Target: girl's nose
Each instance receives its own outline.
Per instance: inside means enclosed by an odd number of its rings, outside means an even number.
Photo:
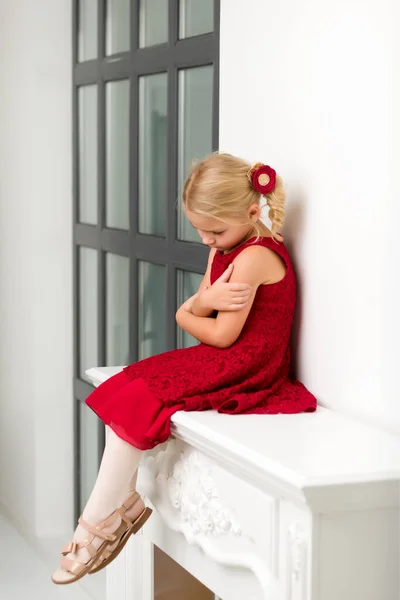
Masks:
[[[206,245],[210,245],[214,243],[214,238],[208,234],[202,234],[202,242]]]

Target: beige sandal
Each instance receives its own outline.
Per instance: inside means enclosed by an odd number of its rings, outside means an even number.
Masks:
[[[87,531],[89,535],[87,539],[78,542],[72,541],[63,548],[60,564],[61,568],[52,575],[52,582],[58,585],[63,585],[72,583],[77,581],[86,575],[98,561],[104,551],[110,546],[118,543],[125,533],[127,528],[123,519],[121,522],[121,514],[116,510],[106,519],[97,526],[93,526],[85,522],[81,516],[78,523]],[[89,560],[85,563],[67,558],[68,553],[76,554],[79,549],[86,549],[90,556]],[[103,540],[99,547],[95,547],[92,542],[96,538]],[[119,523],[113,532],[107,532],[103,529],[112,529],[115,520]],[[62,578],[57,578],[57,573],[62,573]]]
[[[101,555],[94,563],[88,574],[93,574],[98,572],[106,567],[118,556],[125,546],[131,535],[136,534],[143,526],[151,515],[153,510],[145,506],[143,510],[133,521],[128,517],[126,513],[131,510],[134,506],[141,498],[137,492],[133,492],[124,502],[120,508],[116,511],[120,516],[125,525],[125,530],[122,536],[114,543],[105,547],[101,553]]]

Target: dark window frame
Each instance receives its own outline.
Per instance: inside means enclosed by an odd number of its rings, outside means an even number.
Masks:
[[[73,0],[73,282],[74,326],[74,410],[75,452],[75,513],[79,514],[80,463],[79,406],[93,390],[91,385],[79,377],[80,354],[79,291],[79,246],[98,250],[97,294],[98,308],[98,365],[106,365],[106,266],[105,253],[109,252],[129,258],[130,280],[130,315],[129,362],[138,361],[138,260],[165,265],[167,282],[166,315],[167,329],[166,333],[167,351],[176,347],[176,329],[175,316],[177,296],[177,270],[204,273],[208,252],[201,244],[177,240],[177,190],[178,77],[180,69],[210,65],[214,66],[212,146],[214,150],[218,148],[220,0],[214,0],[214,33],[179,40],[179,0],[168,0],[168,43],[139,49],[139,0],[131,0],[131,51],[105,57],[106,0],[98,0],[98,59],[78,63],[78,34],[79,0]],[[166,236],[162,238],[137,232],[138,214],[138,132],[139,76],[168,72],[168,160],[167,203],[165,208]],[[129,216],[131,225],[128,231],[105,228],[106,208],[106,158],[105,83],[121,79],[130,79],[130,144]],[[98,224],[90,225],[79,222],[78,92],[81,85],[97,84],[98,93],[98,185],[97,196]],[[104,428],[100,427],[98,454],[100,458],[104,445]]]

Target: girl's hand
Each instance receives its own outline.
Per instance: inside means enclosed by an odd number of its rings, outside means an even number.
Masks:
[[[252,289],[251,285],[243,283],[228,283],[233,271],[233,265],[231,263],[218,280],[215,281],[213,285],[206,289],[201,291],[198,295],[198,300],[204,308],[219,311],[237,311],[241,310],[247,305],[252,293]]]

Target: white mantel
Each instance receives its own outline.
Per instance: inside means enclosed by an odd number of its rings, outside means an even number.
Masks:
[[[173,416],[172,439],[144,455],[138,486],[156,511],[142,535],[132,541],[124,557],[109,568],[109,590],[113,600],[152,600],[151,583],[151,543],[156,544],[224,600],[400,600],[399,508],[400,504],[400,441],[395,436],[320,407],[316,413],[293,415],[224,415],[211,411],[192,413],[178,412]],[[95,385],[99,385],[122,367],[89,369],[88,374]],[[122,577],[124,582],[118,597]]]

